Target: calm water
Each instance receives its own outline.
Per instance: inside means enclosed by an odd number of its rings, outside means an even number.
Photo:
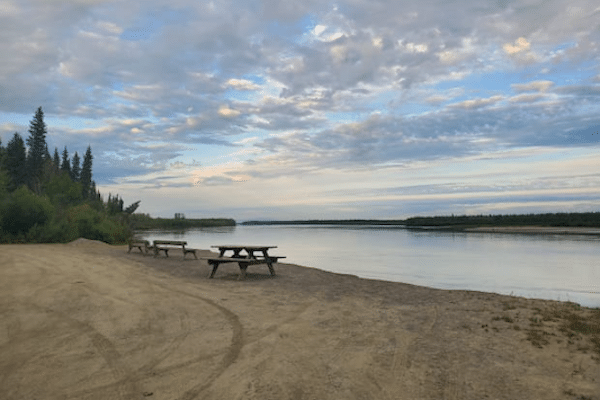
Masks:
[[[156,231],[144,231],[140,236],[149,240],[160,239],[186,240],[191,248],[208,249],[211,245],[226,244],[277,245],[270,254],[287,256],[285,262],[369,278],[402,282],[444,289],[465,289],[565,301],[573,301],[589,307],[600,307],[600,237],[571,235],[533,235],[413,231],[391,227],[279,226],[237,226],[233,227],[188,230],[184,232]]]

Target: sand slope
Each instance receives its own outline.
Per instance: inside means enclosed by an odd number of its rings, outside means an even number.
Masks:
[[[365,280],[286,264],[275,265],[279,276],[270,279],[266,266],[250,267],[248,281],[236,281],[237,271],[233,265],[221,267],[215,280],[206,279],[209,270],[204,261],[185,260],[176,252],[170,259],[145,257],[138,253],[127,254],[126,248],[81,240],[68,245],[0,245],[0,399],[485,399],[600,399],[600,358],[594,350],[593,336],[569,332],[560,316],[573,312],[588,318],[595,312],[567,304],[473,292],[437,290],[396,283]]]

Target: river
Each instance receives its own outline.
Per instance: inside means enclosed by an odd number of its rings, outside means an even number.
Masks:
[[[191,248],[209,249],[211,245],[227,244],[272,245],[278,246],[270,254],[287,256],[284,262],[367,278],[408,283],[442,289],[463,289],[563,301],[572,301],[588,307],[600,307],[600,236],[585,235],[468,233],[412,230],[395,227],[369,226],[332,226],[310,225],[248,226],[239,225],[234,227],[192,229],[184,231],[141,231],[138,236],[150,240],[161,239],[186,240]]]

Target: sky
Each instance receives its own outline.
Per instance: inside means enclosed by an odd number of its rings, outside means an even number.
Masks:
[[[160,218],[183,212],[188,218],[228,217],[240,221],[260,219],[389,219],[423,215],[454,215],[600,211],[600,3],[596,0],[419,0],[263,1],[133,0],[0,0],[0,138],[5,146],[16,131],[26,138],[29,123],[38,107],[43,107],[51,154],[55,147],[83,155],[89,144],[94,156],[93,177],[102,195],[119,194],[127,205],[141,199],[139,211]]]

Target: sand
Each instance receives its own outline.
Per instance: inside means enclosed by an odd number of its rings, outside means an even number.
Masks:
[[[215,279],[207,279],[209,268],[205,261],[182,260],[181,253],[171,252],[170,259],[147,257],[120,247],[82,239],[67,245],[0,245],[0,399],[287,399],[600,399],[600,350],[595,348],[595,336],[567,328],[568,321],[580,321],[580,329],[584,321],[600,321],[599,312],[564,303],[476,292],[439,290],[398,283],[361,279],[288,264],[276,264],[277,277],[270,277],[266,265],[250,266],[248,280],[237,281],[237,266],[221,265]]]

